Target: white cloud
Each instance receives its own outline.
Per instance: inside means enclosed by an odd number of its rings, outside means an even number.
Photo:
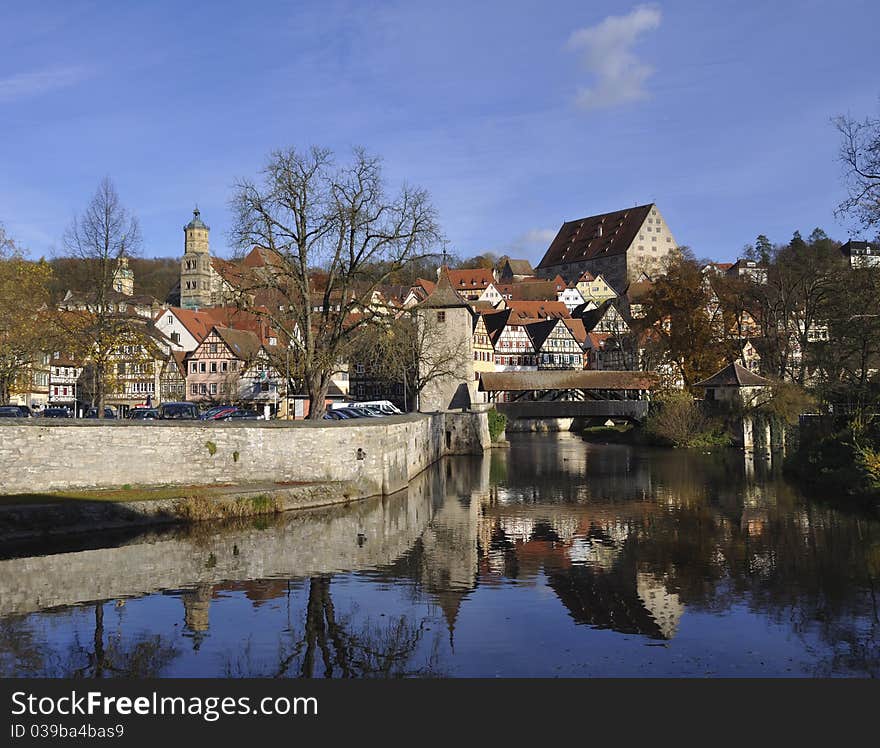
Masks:
[[[568,42],[568,47],[579,53],[583,66],[593,77],[592,87],[579,89],[576,99],[578,106],[585,109],[608,108],[647,97],[643,85],[654,71],[652,67],[641,62],[631,50],[641,35],[659,27],[661,20],[660,9],[642,4],[625,16],[609,16],[596,25],[574,31]]]
[[[558,233],[558,229],[531,229],[519,237],[514,241],[514,245],[518,247],[527,247],[535,245],[541,245],[548,246]]]
[[[71,67],[59,67],[28,73],[20,73],[4,78],[0,78],[0,103],[13,101],[21,98],[38,95],[77,84],[88,75],[88,71],[85,67],[75,66]]]

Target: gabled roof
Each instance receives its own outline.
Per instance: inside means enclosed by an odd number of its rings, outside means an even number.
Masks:
[[[702,381],[695,384],[696,387],[716,388],[723,387],[741,387],[768,386],[772,384],[770,380],[755,374],[746,369],[739,364],[735,362],[728,365],[712,376]]]
[[[250,252],[245,256],[241,262],[241,266],[251,269],[263,267],[283,268],[285,263],[283,259],[278,252],[270,249],[258,246],[254,246]]]
[[[578,319],[563,319],[562,321],[572,334],[576,341],[580,344],[582,348],[586,345],[587,336],[587,332],[582,320]]]
[[[522,260],[508,259],[506,263],[509,267],[512,274],[517,275],[534,276],[535,272],[531,264],[528,260]]]
[[[575,308],[572,313],[572,317],[581,320],[587,332],[592,331],[606,315],[613,306],[613,300],[609,299],[594,308],[588,308],[588,303],[583,304]]]
[[[494,345],[503,330],[508,323],[511,315],[511,311],[509,308],[504,310],[488,314],[483,314],[483,319],[490,341]]]
[[[577,282],[583,282],[587,283],[591,282],[595,280],[595,276],[588,271],[584,271],[579,278]]]
[[[172,313],[195,339],[199,344],[206,337],[215,323],[215,320],[213,316],[205,312],[185,309],[177,307],[171,307],[158,313],[153,321],[157,323],[165,314]]]
[[[609,213],[590,216],[563,224],[538,266],[542,268],[585,261],[624,253],[637,237],[639,229],[645,221],[654,205],[653,203]]]
[[[559,323],[559,319],[551,319],[532,323],[525,325],[526,332],[531,340],[535,351],[538,352],[552,332]]]
[[[172,363],[176,366],[181,377],[185,379],[187,375],[187,368],[186,359],[190,352],[184,351],[172,351],[171,353],[172,359]]]
[[[455,271],[449,271],[444,268],[436,285],[425,300],[419,303],[419,308],[470,308],[467,303],[456,291],[453,287],[449,274]]]
[[[250,360],[258,353],[261,347],[260,341],[257,335],[247,330],[239,330],[215,326],[213,330],[229,348],[232,353],[240,360]]]

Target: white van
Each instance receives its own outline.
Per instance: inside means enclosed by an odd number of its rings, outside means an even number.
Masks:
[[[376,401],[363,401],[335,402],[330,404],[330,409],[347,408],[358,408],[365,409],[385,415],[393,415],[403,413],[394,404],[387,400],[378,400]]]

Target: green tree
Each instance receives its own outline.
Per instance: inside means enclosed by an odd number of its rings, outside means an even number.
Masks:
[[[49,301],[49,287],[53,272],[45,261],[33,262],[26,260],[22,251],[6,233],[0,224],[0,403],[8,403],[11,393],[24,386],[44,353],[49,336],[47,305]]]
[[[737,354],[736,346],[727,334],[722,310],[691,251],[684,248],[668,262],[665,275],[659,275],[643,298],[644,317],[633,322],[637,334],[643,335],[647,332],[662,352],[661,358],[678,372],[686,387],[712,375]]]

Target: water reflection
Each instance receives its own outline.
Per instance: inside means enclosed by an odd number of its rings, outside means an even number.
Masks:
[[[406,492],[388,498],[254,522],[153,532],[105,546],[98,537],[88,549],[0,560],[0,671],[6,675],[73,675],[78,676],[215,675],[277,677],[390,677],[436,675],[585,675],[749,674],[880,675],[876,582],[880,563],[880,529],[874,518],[840,512],[802,497],[763,461],[748,465],[736,451],[715,455],[586,444],[569,434],[518,437],[509,449],[479,458],[449,459],[423,474]]]

